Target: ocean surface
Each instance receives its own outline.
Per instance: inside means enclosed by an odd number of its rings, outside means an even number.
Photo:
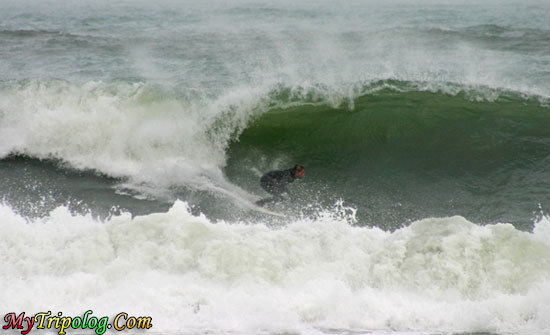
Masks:
[[[96,316],[132,315],[152,317],[153,327],[138,334],[338,334],[550,334],[550,1],[369,1],[287,0],[125,1],[0,0],[0,305],[0,315],[50,311],[76,317],[91,309]],[[259,177],[268,170],[289,168],[298,163],[306,166],[306,176],[290,186],[292,198],[269,209],[286,214],[283,219],[251,210],[249,203],[267,196],[259,185]],[[93,334],[93,330],[69,330],[67,334]]]

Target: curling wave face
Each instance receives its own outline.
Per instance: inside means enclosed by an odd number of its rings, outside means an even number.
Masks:
[[[498,89],[461,87],[451,84],[436,86],[415,82],[380,81],[356,86],[351,98],[321,86],[309,89],[280,87],[264,92],[260,88],[222,96],[213,100],[194,100],[177,89],[142,83],[88,83],[81,86],[62,81],[25,81],[4,83],[2,87],[0,130],[7,138],[0,145],[2,157],[15,154],[59,161],[74,169],[91,170],[119,180],[118,189],[153,199],[164,199],[169,203],[192,192],[203,192],[196,202],[210,208],[216,201],[204,200],[212,195],[235,194],[242,198],[252,200],[253,194],[262,194],[256,182],[262,172],[301,162],[308,167],[308,176],[295,190],[304,202],[331,205],[341,197],[358,209],[361,223],[393,229],[406,222],[432,216],[459,214],[478,222],[511,222],[528,231],[542,209],[548,208],[544,194],[548,186],[547,153],[550,147],[549,113],[544,99]],[[218,210],[215,217],[224,217]]]
[[[548,133],[544,128],[550,95],[550,74],[547,70],[550,43],[547,25],[549,13],[542,4],[442,6],[350,3],[348,7],[316,2],[264,4],[208,2],[183,5],[167,1],[161,6],[120,2],[112,5],[99,0],[87,4],[67,4],[54,0],[47,4],[11,3],[1,14],[0,39],[5,62],[0,65],[0,158],[16,155],[57,161],[71,168],[94,171],[102,175],[121,179],[118,191],[155,199],[193,199],[185,192],[232,193],[247,198],[259,189],[250,181],[266,170],[300,162],[308,165],[308,174],[321,184],[311,185],[313,194],[330,193],[359,207],[378,202],[375,209],[358,212],[364,223],[397,226],[403,222],[436,215],[459,214],[480,222],[506,221],[528,227],[538,207],[547,208],[541,193],[547,179],[544,152],[548,152]],[[410,200],[422,193],[429,209]],[[257,154],[256,164],[250,164],[250,157]],[[513,207],[512,214],[500,209]],[[485,194],[498,195],[489,201]]]

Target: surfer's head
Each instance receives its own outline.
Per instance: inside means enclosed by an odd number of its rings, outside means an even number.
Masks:
[[[301,165],[298,164],[294,166],[294,174],[295,178],[302,179],[305,173],[305,168]]]

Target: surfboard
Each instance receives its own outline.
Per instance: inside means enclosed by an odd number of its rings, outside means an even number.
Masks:
[[[286,217],[286,215],[281,213],[275,212],[262,207],[258,206],[254,204],[251,204],[251,208],[259,212],[275,216],[282,217]]]
[[[238,189],[239,192],[235,192],[235,190],[231,191],[222,187],[213,187],[214,190],[229,197],[234,200],[235,203],[239,204],[243,207],[262,213],[274,216],[281,217],[286,217],[286,215],[278,212],[272,211],[263,207],[259,206],[252,202],[256,196],[248,194],[247,192]]]

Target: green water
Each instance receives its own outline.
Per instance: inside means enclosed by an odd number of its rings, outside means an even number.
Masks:
[[[339,108],[322,105],[307,105],[271,111],[258,119],[230,146],[227,173],[236,182],[262,192],[249,180],[250,166],[259,166],[263,169],[291,167],[295,162],[306,165],[306,178],[292,186],[304,201],[321,199],[328,203],[339,198],[359,209],[358,213],[362,223],[391,228],[408,221],[431,216],[461,215],[478,223],[511,222],[523,229],[529,229],[535,217],[540,214],[540,208],[549,208],[547,191],[550,186],[550,173],[548,169],[550,142],[550,111],[535,101],[526,101],[514,96],[503,97],[494,102],[476,102],[461,96],[450,96],[437,93],[415,92],[401,93],[390,89],[373,94],[365,95],[355,100],[351,110],[345,105]]]

